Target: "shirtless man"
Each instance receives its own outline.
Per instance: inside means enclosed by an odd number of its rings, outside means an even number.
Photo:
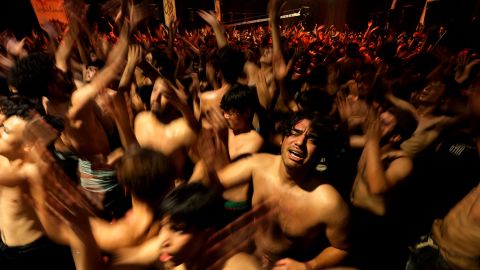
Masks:
[[[55,244],[46,237],[44,230],[35,212],[28,199],[30,185],[28,179],[35,175],[36,165],[28,160],[30,146],[25,141],[24,134],[27,124],[31,119],[34,111],[33,106],[25,101],[19,100],[10,102],[4,112],[7,117],[0,129],[0,154],[2,158],[0,182],[0,230],[1,234],[0,249],[0,265],[6,269],[31,269],[37,267],[44,269],[75,269],[69,249]]]
[[[398,205],[396,194],[400,194],[399,187],[405,181],[412,171],[413,163],[410,157],[400,149],[400,143],[411,136],[416,127],[417,122],[410,112],[393,107],[382,113],[375,112],[371,109],[366,121],[366,131],[364,148],[358,163],[357,172],[350,196],[352,204],[356,207],[352,209],[353,234],[352,256],[361,269],[400,269],[405,260],[402,256],[406,255],[406,244],[401,236],[405,231],[397,220],[397,213],[394,206]],[[372,249],[377,249],[373,253]]]
[[[260,227],[255,237],[257,249],[256,253],[262,258],[264,266],[269,269],[273,267],[292,269],[319,269],[338,265],[348,254],[349,211],[346,204],[335,189],[323,179],[315,174],[315,168],[322,154],[326,154],[331,150],[334,133],[330,126],[321,121],[315,113],[298,112],[288,123],[285,128],[280,155],[258,154],[238,161],[227,166],[218,172],[221,184],[226,190],[253,181],[253,194],[252,203],[254,207],[268,200],[277,210],[276,216],[264,226]]]
[[[243,85],[235,85],[229,92],[224,95],[219,106],[223,111],[223,115],[229,127],[228,134],[228,148],[231,161],[241,158],[242,156],[259,152],[263,144],[263,139],[260,135],[254,128],[252,123],[255,109],[258,102],[253,89]]]
[[[113,121],[105,116],[94,99],[98,93],[102,89],[113,80],[121,64],[128,45],[127,38],[127,29],[125,28],[121,37],[113,49],[104,69],[98,73],[92,81],[78,89],[75,89],[72,78],[68,73],[66,62],[70,53],[66,53],[60,60],[57,56],[56,62],[46,54],[33,54],[19,61],[11,72],[11,82],[20,95],[29,96],[38,99],[42,99],[43,106],[46,113],[62,119],[65,127],[55,145],[57,151],[65,153],[72,153],[79,157],[79,167],[81,183],[85,190],[104,196],[105,218],[111,218],[111,215],[118,216],[123,210],[121,191],[115,178],[113,169],[106,164],[107,157],[112,150],[108,141],[110,131],[114,129]],[[73,40],[66,38],[60,48],[73,46]]]
[[[259,152],[263,145],[264,140],[261,136],[253,127],[252,123],[256,106],[258,102],[254,90],[244,85],[237,84],[228,92],[224,95],[221,101],[220,106],[223,112],[223,116],[228,126],[228,152],[230,160],[234,161],[248,157],[253,154]],[[228,190],[223,193],[225,204],[226,215],[225,222],[230,223],[251,208],[250,197],[251,184],[249,183]],[[196,175],[192,175],[191,181],[198,180]],[[208,177],[206,174],[202,177]]]
[[[417,123],[415,117],[409,112],[394,107],[380,114],[370,112],[367,122],[366,142],[362,154],[358,163],[358,170],[352,190],[351,195],[351,200],[354,206],[362,208],[375,214],[381,216],[385,215],[388,207],[385,196],[411,173],[413,166],[411,158],[403,151],[399,147],[400,143],[409,138],[415,129]]]
[[[431,234],[416,245],[411,254],[406,268],[407,270],[426,269],[430,267],[435,267],[435,269],[445,269],[476,270],[480,269],[480,185],[478,185],[453,207],[443,219],[438,219],[433,222]],[[476,86],[473,82],[470,89],[469,100],[470,115],[473,119],[472,123],[477,123],[480,116],[480,96],[478,76],[477,76]],[[480,143],[480,136],[476,132],[475,139],[478,151]]]

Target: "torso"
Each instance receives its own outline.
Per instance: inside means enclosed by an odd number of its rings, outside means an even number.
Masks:
[[[60,103],[46,101],[44,104],[47,114],[61,118],[64,122],[65,128],[61,135],[61,139],[64,145],[70,150],[82,158],[93,162],[100,155],[106,156],[110,153],[110,149],[107,134],[100,118],[102,116],[95,112],[95,110],[99,111],[98,105],[94,101],[90,101],[81,111],[76,119],[70,119],[68,116],[68,112],[71,105],[70,102]]]
[[[364,156],[362,155],[359,161],[357,174],[352,189],[350,196],[351,201],[354,206],[365,209],[377,215],[382,216],[385,214],[387,206],[384,196],[380,195],[375,195],[370,193],[368,186],[364,177],[366,162]],[[384,166],[384,170],[387,170],[390,163],[394,160],[398,158],[402,158],[406,157],[406,153],[402,151],[392,151],[385,153],[381,156],[382,162]]]
[[[255,237],[257,248],[260,252],[267,256],[269,261],[273,262],[279,258],[301,256],[315,256],[326,247],[321,244],[326,242],[325,231],[325,215],[330,214],[322,212],[323,208],[320,198],[330,192],[335,192],[332,186],[321,182],[317,179],[309,179],[315,186],[311,191],[307,191],[296,185],[279,181],[279,168],[281,161],[281,157],[265,154],[261,154],[265,157],[262,162],[254,172],[253,177],[254,188],[253,199],[253,207],[267,201],[275,206],[273,219],[262,226]]]
[[[10,187],[0,186],[0,228],[2,240],[7,246],[20,246],[28,244],[40,238],[44,233],[41,225],[34,210],[26,199],[25,195],[29,193],[28,184],[25,182],[18,186]]]

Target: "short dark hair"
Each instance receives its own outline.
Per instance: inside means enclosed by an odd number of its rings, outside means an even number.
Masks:
[[[245,58],[244,54],[240,51],[236,49],[227,46],[218,50],[217,54],[218,60],[218,68],[222,75],[225,81],[230,84],[235,84],[243,72],[245,62]]]
[[[336,131],[334,123],[332,119],[328,117],[322,116],[319,112],[311,110],[300,110],[289,117],[282,123],[281,127],[283,136],[287,136],[291,135],[292,130],[295,125],[303,119],[310,120],[310,127],[315,133],[318,137],[317,143],[316,143],[319,153],[322,157],[329,158],[334,156],[340,144],[340,139]]]
[[[193,229],[202,230],[210,228],[217,228],[223,215],[223,202],[220,194],[208,188],[202,184],[197,182],[195,183],[189,183],[178,186],[167,195],[161,204],[160,211],[162,215],[168,215],[171,222],[179,224],[184,224],[187,229]]]
[[[257,108],[258,100],[255,90],[250,87],[246,85],[240,84],[234,84],[230,90],[223,95],[220,105],[221,109],[227,111],[232,109],[240,112],[244,112],[250,109],[254,112]]]
[[[321,115],[327,115],[331,112],[333,104],[333,98],[323,89],[317,88],[313,88],[302,92],[297,92],[296,97],[295,95],[295,100],[302,109],[307,110],[313,110],[318,111]]]
[[[31,120],[35,114],[35,107],[34,103],[29,100],[29,99],[18,96],[13,96],[15,97],[3,98],[0,99],[0,113],[4,114],[7,118],[13,116],[17,116],[27,121]]]
[[[171,168],[168,158],[160,152],[138,147],[129,147],[126,151],[119,163],[116,170],[119,183],[126,188],[135,196],[140,200],[142,200],[148,203],[160,203],[164,196],[170,191],[173,186],[174,175],[170,168]]]
[[[39,98],[48,95],[48,87],[54,75],[53,71],[55,67],[55,63],[52,56],[44,53],[40,53],[33,53],[28,56],[17,61],[14,67],[11,68],[8,75],[8,83],[14,87],[15,87],[19,94],[26,97]]]
[[[101,60],[102,59],[98,59],[94,61],[89,60],[87,66],[87,67],[91,66],[93,67],[97,67],[99,69],[103,68],[105,65],[105,61]]]

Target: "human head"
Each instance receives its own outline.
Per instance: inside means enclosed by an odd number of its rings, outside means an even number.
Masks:
[[[299,168],[301,169],[308,168],[317,164],[319,158],[326,158],[327,160],[332,157],[335,151],[337,143],[337,136],[332,123],[328,118],[321,116],[318,112],[306,110],[297,112],[285,121],[282,126],[282,132],[284,136],[282,141],[281,150],[282,161],[287,168]]]
[[[238,50],[234,49],[230,47],[225,47],[218,50],[217,55],[218,59],[218,69],[222,76],[223,80],[232,85],[235,84],[243,72],[245,62],[245,58],[243,53]]]
[[[387,110],[381,113],[380,116],[382,123],[382,129],[383,141],[387,140],[397,146],[407,139],[413,134],[417,127],[417,121],[413,114],[409,111],[396,107],[392,107]]]
[[[170,168],[171,168],[168,158],[160,152],[138,147],[129,147],[126,151],[119,163],[116,170],[119,183],[138,199],[151,204],[159,203],[163,198],[173,187],[174,179],[174,175]]]
[[[98,59],[94,61],[90,61],[86,67],[84,81],[86,82],[90,82],[100,69],[104,67],[105,62],[99,59]]]
[[[24,134],[28,123],[34,116],[35,112],[33,104],[26,99],[17,97],[6,100],[0,105],[2,105],[0,109],[5,118],[0,129],[0,154],[11,160],[18,158],[22,158],[24,153],[25,139]]]
[[[49,55],[44,53],[33,53],[28,56],[19,60],[14,67],[10,69],[8,80],[10,85],[14,87],[19,94],[26,97],[38,99],[43,96],[51,98],[69,99],[72,91],[74,90],[74,84],[69,74],[66,74],[55,66],[54,58]]]
[[[302,110],[314,110],[318,112],[322,115],[327,115],[331,112],[333,103],[333,99],[324,89],[316,88],[311,88],[311,89],[303,91],[297,93],[295,97],[295,101]]]
[[[437,104],[441,99],[444,95],[446,91],[446,84],[439,80],[435,80],[435,81],[430,82],[426,87],[421,90],[418,96],[419,103],[420,102],[426,104]]]
[[[247,126],[252,122],[254,113],[257,107],[258,101],[256,94],[253,89],[252,89],[246,85],[239,84],[235,84],[230,91],[226,92],[222,98],[220,106],[223,111],[224,116],[230,128],[236,130],[234,129],[241,128]]]
[[[168,194],[163,201],[160,208],[163,218],[160,234],[162,254],[161,259],[164,261],[170,261],[175,265],[179,265],[183,263],[192,263],[199,254],[207,239],[218,224],[222,215],[223,207],[221,196],[199,183],[189,183],[177,187]]]

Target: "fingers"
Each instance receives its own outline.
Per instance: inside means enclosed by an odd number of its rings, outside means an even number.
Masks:
[[[208,122],[212,125],[213,129],[217,132],[219,132],[226,129],[227,127],[227,123],[224,117],[223,118],[223,114],[219,108],[212,108],[206,112],[206,118]]]

